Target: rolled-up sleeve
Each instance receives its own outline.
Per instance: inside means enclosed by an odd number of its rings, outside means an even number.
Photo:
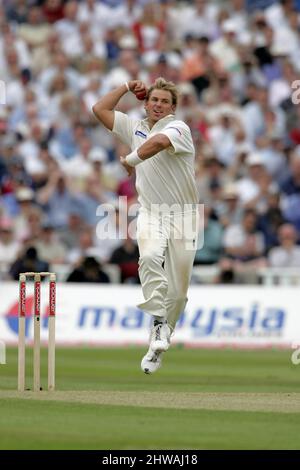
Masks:
[[[124,143],[131,147],[132,143],[132,137],[133,133],[134,121],[130,119],[127,115],[121,112],[115,110],[114,115],[114,123],[112,131],[113,134],[117,137]]]
[[[190,154],[194,152],[194,149],[190,130],[187,125],[180,121],[174,121],[168,124],[164,129],[162,129],[159,133],[167,136],[171,143],[172,147],[169,151],[169,153],[176,154]]]

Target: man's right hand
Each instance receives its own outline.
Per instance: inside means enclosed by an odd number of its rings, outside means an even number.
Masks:
[[[133,174],[134,170],[134,167],[131,166],[127,164],[126,159],[125,157],[121,156],[120,158],[120,162],[122,166],[123,166],[127,173],[129,177]]]
[[[147,90],[147,88],[144,82],[140,80],[132,80],[128,82],[128,85],[131,92],[135,94],[148,91]]]

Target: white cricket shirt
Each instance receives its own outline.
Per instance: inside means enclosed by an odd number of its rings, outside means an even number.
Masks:
[[[147,119],[139,120],[130,119],[127,115],[115,110],[114,117],[114,124],[112,132],[124,143],[128,145],[132,151],[139,148],[148,139],[159,133],[164,134],[169,138],[172,146],[158,153],[135,167],[136,175],[136,187],[138,194],[138,199],[142,207],[150,210],[152,204],[167,204],[168,206],[177,205],[183,209],[186,204],[198,204],[198,197],[195,180],[194,162],[195,152],[191,134],[189,127],[182,121],[176,119],[173,115],[168,115],[154,124],[150,131]]]

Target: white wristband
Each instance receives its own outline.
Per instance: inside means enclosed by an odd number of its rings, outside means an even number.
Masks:
[[[131,91],[130,90],[128,82],[125,82],[125,85],[127,89],[127,91]]]
[[[129,154],[125,157],[126,162],[129,166],[134,167],[143,162],[143,160],[139,158],[137,151],[138,150],[135,150]]]

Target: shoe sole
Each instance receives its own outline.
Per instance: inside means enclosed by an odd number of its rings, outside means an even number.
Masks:
[[[161,366],[159,366],[155,371],[151,372],[150,369],[147,368],[143,369],[143,372],[148,375],[149,375],[153,374],[157,372]]]
[[[160,363],[156,370],[152,371],[147,367],[143,368],[142,369],[142,370],[145,374],[150,375],[156,372],[157,372],[157,371],[161,366],[162,365],[161,362]]]

